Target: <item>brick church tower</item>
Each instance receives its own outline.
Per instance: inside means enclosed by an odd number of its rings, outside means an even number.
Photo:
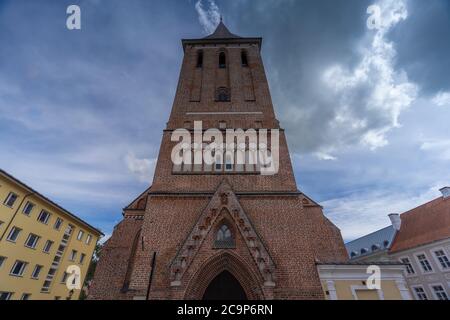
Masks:
[[[324,216],[320,206],[297,189],[284,132],[275,116],[261,55],[262,38],[245,38],[233,35],[221,21],[215,32],[206,38],[183,40],[184,57],[177,90],[169,121],[163,133],[160,151],[152,186],[135,199],[123,212],[124,219],[115,227],[113,234],[103,248],[89,295],[90,299],[322,299],[324,295],[316,266],[318,262],[346,262],[347,256],[339,229]],[[212,165],[174,165],[170,155],[177,142],[170,141],[174,130],[184,128],[193,134],[195,121],[202,121],[203,130],[214,128],[224,131],[231,128],[252,129],[279,129],[279,171],[273,175],[262,175],[257,165],[235,165],[225,160]]]

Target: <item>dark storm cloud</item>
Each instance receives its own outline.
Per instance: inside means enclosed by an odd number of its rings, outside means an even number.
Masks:
[[[399,25],[397,29],[393,31],[392,38],[396,43],[398,56],[398,66],[406,70],[411,80],[418,83],[421,87],[425,94],[434,94],[438,91],[450,91],[450,1],[431,1],[411,0],[409,3],[409,17],[405,22]]]
[[[449,91],[448,65],[450,60],[448,20],[448,0],[407,1],[408,18],[397,23],[383,38],[382,44],[392,42],[396,55],[384,48],[387,57],[380,60],[388,72],[387,77],[378,72],[368,74],[368,79],[358,79],[354,71],[362,69],[362,58],[374,59],[369,50],[374,34],[366,29],[366,7],[375,2],[400,3],[392,0],[320,0],[234,0],[230,1],[194,0],[145,1],[141,0],[38,0],[0,0],[0,146],[0,166],[107,232],[120,217],[120,209],[149,185],[162,131],[169,115],[176,87],[183,54],[179,39],[202,37],[220,10],[230,31],[242,36],[264,36],[263,55],[276,111],[287,132],[300,188],[323,203],[332,220],[342,227],[346,238],[357,236],[367,229],[384,226],[386,211],[400,211],[435,195],[438,186],[449,181],[448,166],[450,151],[447,121],[450,111],[443,97],[441,107],[432,106],[429,99],[439,91]],[[74,2],[82,8],[82,31],[72,31],[65,29],[66,7]],[[368,108],[380,83],[383,93],[394,83],[396,91],[381,95],[381,100],[401,107],[382,109],[383,102]],[[414,88],[401,84],[417,84],[420,93],[408,108],[404,107]],[[335,161],[317,161],[317,156]],[[344,81],[357,83],[339,87]],[[324,81],[324,72],[328,70],[328,78]],[[367,144],[361,144],[364,136]]]

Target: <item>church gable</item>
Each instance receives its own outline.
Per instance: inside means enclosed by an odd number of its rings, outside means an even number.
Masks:
[[[275,286],[275,265],[267,249],[264,245],[246,213],[242,208],[236,196],[228,183],[229,182],[223,181],[206,207],[201,214],[189,235],[181,247],[171,264],[171,286],[174,287],[180,286],[184,275],[195,259],[202,247],[206,245],[205,241],[208,237],[213,239],[213,243],[209,244],[213,249],[233,249],[237,238],[241,238],[247,249],[264,282],[264,286],[271,287]]]

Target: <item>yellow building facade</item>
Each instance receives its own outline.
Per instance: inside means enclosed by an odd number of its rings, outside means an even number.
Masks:
[[[403,272],[405,267],[401,264],[375,263],[371,264],[346,263],[340,264],[319,264],[317,267],[321,281],[322,287],[327,300],[411,300],[412,297],[407,287]],[[376,274],[372,273],[376,268]]]
[[[77,283],[83,284],[96,245],[102,233],[98,230],[21,182],[4,171],[0,170],[0,300],[33,300],[78,299],[81,291]],[[68,288],[67,283],[75,285]]]

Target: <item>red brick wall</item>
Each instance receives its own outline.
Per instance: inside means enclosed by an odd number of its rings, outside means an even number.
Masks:
[[[175,98],[167,129],[163,135],[153,183],[149,193],[143,221],[126,219],[118,226],[103,252],[95,277],[91,298],[119,298],[128,299],[134,296],[145,296],[149,283],[152,254],[156,252],[156,263],[151,286],[150,299],[169,299],[200,298],[209,281],[224,269],[229,270],[240,281],[250,298],[281,299],[324,299],[315,263],[316,260],[341,260],[346,256],[339,230],[326,219],[318,206],[304,206],[304,198],[298,191],[293,173],[284,131],[280,131],[280,172],[273,176],[247,175],[176,175],[172,173],[171,151],[175,143],[170,142],[171,131],[184,126],[186,121],[203,120],[203,129],[219,127],[219,121],[226,121],[228,128],[255,128],[255,121],[262,121],[262,128],[279,129],[279,124],[274,113],[268,84],[259,50],[256,45],[231,45],[226,47],[217,42],[217,46],[186,47],[185,55]],[[236,249],[218,250],[213,248],[214,232],[209,232],[182,277],[180,286],[171,286],[171,264],[210,201],[213,194],[225,178],[237,195],[238,201],[275,265],[275,288],[264,286],[264,280],[246,242],[240,233],[236,232]],[[218,86],[230,86],[231,102],[215,102],[215,93]],[[263,114],[239,115],[188,115],[187,112],[220,112],[224,111],[259,112]],[[218,70],[218,53],[225,49],[227,56],[227,69]],[[244,48],[248,54],[249,68],[241,67],[241,52]],[[196,69],[198,49],[203,50],[203,69]],[[133,241],[140,229],[142,244],[133,250]],[[129,280],[129,292],[119,293],[127,276]]]

